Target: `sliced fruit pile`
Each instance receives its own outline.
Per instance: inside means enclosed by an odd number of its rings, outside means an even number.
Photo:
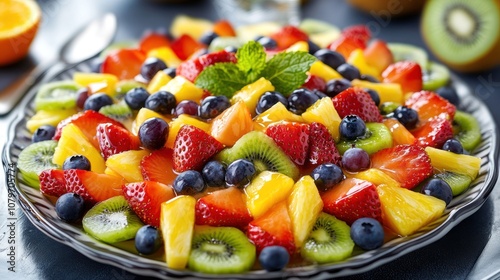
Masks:
[[[173,37],[155,32],[147,34],[136,47],[107,50],[95,73],[75,73],[72,81],[54,82],[42,87],[34,100],[36,113],[26,123],[34,142],[20,153],[18,165],[23,181],[48,196],[58,197],[55,211],[63,221],[82,224],[85,232],[97,239],[112,244],[134,238],[138,254],[149,255],[163,247],[167,267],[175,269],[188,269],[206,273],[238,273],[260,267],[270,271],[282,269],[291,262],[330,263],[350,258],[356,246],[366,251],[376,249],[392,238],[411,235],[441,217],[451,200],[465,191],[478,174],[481,160],[471,154],[481,141],[479,126],[473,116],[459,109],[459,98],[445,75],[430,75],[426,54],[417,47],[387,44],[373,38],[364,26],[353,26],[339,32],[328,24],[309,20],[304,30],[288,25],[244,43],[227,21],[213,23],[181,17],[172,31]],[[317,38],[320,48],[311,38]]]

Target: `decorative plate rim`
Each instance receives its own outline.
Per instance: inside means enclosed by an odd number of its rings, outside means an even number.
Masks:
[[[2,161],[6,175],[6,187],[14,187],[13,193],[26,217],[42,232],[53,239],[75,249],[92,260],[118,267],[139,275],[159,277],[220,279],[225,278],[263,279],[280,278],[327,278],[354,275],[368,271],[440,239],[461,221],[476,212],[484,203],[495,186],[498,176],[498,161],[499,150],[498,133],[494,119],[486,105],[471,93],[470,89],[454,75],[451,76],[462,101],[460,108],[476,116],[481,126],[483,141],[475,151],[475,155],[481,157],[481,167],[478,177],[466,192],[453,199],[442,217],[410,236],[397,238],[384,244],[381,248],[356,255],[342,262],[322,265],[312,265],[290,268],[280,272],[253,271],[243,274],[209,275],[187,270],[180,271],[167,268],[164,262],[146,258],[98,241],[85,234],[80,228],[63,222],[56,217],[53,205],[39,191],[24,184],[12,168],[19,152],[28,144],[29,135],[24,125],[29,115],[33,113],[32,101],[39,86],[47,81],[63,79],[73,71],[90,71],[89,61],[69,66],[41,80],[38,84],[34,85],[18,105],[8,129],[7,140],[2,153]],[[13,182],[9,181],[13,171],[16,175]]]

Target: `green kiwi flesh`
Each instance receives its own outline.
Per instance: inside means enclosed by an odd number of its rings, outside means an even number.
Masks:
[[[392,139],[392,135],[390,131],[384,124],[380,123],[366,123],[366,131],[365,136],[354,140],[349,140],[341,139],[339,143],[337,144],[337,148],[340,154],[343,155],[345,151],[352,147],[356,147],[365,150],[368,154],[372,154],[382,149],[391,147],[393,143]]]
[[[123,98],[127,92],[135,88],[146,88],[146,85],[140,82],[133,80],[121,80],[116,84],[115,89],[114,95],[112,97],[119,99]]]
[[[481,134],[480,127],[476,118],[472,115],[468,113],[458,110],[456,110],[453,121],[453,125],[456,138],[460,141],[464,149],[470,152],[474,150],[481,142]]]
[[[133,113],[132,111],[126,103],[122,101],[122,102],[117,103],[110,105],[105,106],[100,109],[99,112],[100,113],[106,116],[121,122],[132,118],[133,117]]]
[[[28,146],[20,152],[17,164],[17,166],[22,176],[23,181],[28,185],[34,188],[39,188],[39,184],[40,182],[38,177],[41,172],[48,169],[55,169],[60,167],[52,163],[52,159],[54,154],[55,149],[57,145],[57,141],[51,140],[44,141],[33,143]]]
[[[412,61],[416,62],[420,65],[422,69],[428,69],[428,55],[423,49],[416,46],[407,44],[399,43],[388,43],[388,47],[393,55],[394,61]]]
[[[450,73],[447,67],[435,62],[429,62],[429,66],[427,70],[423,76],[423,89],[433,91],[438,89],[441,87],[445,86],[449,83],[450,77]]]
[[[36,95],[34,102],[36,111],[43,110],[61,110],[75,108],[76,106],[77,93],[80,88],[80,86],[75,83],[71,81],[58,81],[56,82],[52,82],[41,86]]]
[[[453,197],[459,195],[468,189],[472,181],[472,179],[467,175],[450,172],[446,171],[448,172],[439,173],[434,175],[435,176],[432,177],[441,179],[448,183],[452,190]]]

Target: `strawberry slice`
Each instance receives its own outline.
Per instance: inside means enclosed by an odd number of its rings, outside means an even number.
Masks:
[[[116,176],[105,174],[101,174],[90,171],[73,169],[64,170],[64,177],[66,184],[67,192],[76,193],[83,197],[87,203],[92,204],[99,202],[118,195],[122,195],[122,186],[125,182],[123,178]]]
[[[419,64],[413,61],[399,61],[388,66],[382,73],[383,82],[388,83],[396,83],[400,84],[402,89],[404,93],[412,93],[417,92],[422,90],[423,83],[422,74],[422,70]]]
[[[319,165],[325,163],[333,163],[339,165],[341,160],[341,157],[335,145],[335,141],[324,124],[314,122],[309,125],[310,129],[309,136],[309,163],[313,165]]]
[[[308,74],[308,76],[306,80],[302,86],[304,88],[306,88],[310,90],[318,90],[322,92],[324,92],[326,88],[326,83],[324,79],[318,76],[310,74]]]
[[[154,32],[151,32],[143,37],[140,41],[139,44],[139,49],[146,54],[150,51],[157,48],[170,46],[170,42],[168,38],[165,35]]]
[[[174,161],[173,165],[176,172],[182,172],[188,170],[199,170],[206,162],[210,158],[225,147],[218,141],[204,131],[194,126],[188,125],[183,125],[180,129],[174,143],[173,156]]]
[[[283,122],[269,125],[265,132],[269,137],[273,139],[276,143],[295,163],[299,165],[303,165],[306,161],[308,153],[309,147],[309,125],[307,124],[292,122]]]
[[[237,35],[232,25],[229,21],[225,20],[220,20],[216,22],[215,21],[213,28],[214,33],[221,37],[233,37],[237,36]]]
[[[411,189],[431,175],[434,172],[429,157],[423,148],[416,145],[398,145],[391,148],[381,150],[372,155],[371,160],[371,164],[373,168],[377,168],[383,171],[397,181],[403,188]]]
[[[200,225],[221,226],[236,227],[244,230],[244,229],[252,219],[252,218],[247,208],[243,193],[237,187],[231,187],[229,188],[215,191],[203,197],[198,200],[195,207],[196,219],[196,224]]]
[[[158,228],[160,225],[159,219],[160,221],[161,204],[176,196],[172,187],[157,182],[147,181],[142,182],[128,183],[123,186],[123,195],[127,200],[131,208],[144,223]]]
[[[261,253],[262,249],[268,246],[282,246],[287,249],[288,253],[291,255],[295,254],[296,248],[292,231],[292,226],[290,217],[288,213],[286,202],[282,201],[274,206],[262,216],[249,223],[247,231],[247,237],[256,245],[257,253]]]
[[[197,51],[203,48],[205,46],[201,43],[200,43],[190,36],[190,35],[186,34],[182,35],[172,42],[170,46],[179,59],[184,60],[188,58]]]
[[[382,214],[380,200],[374,184],[364,180],[353,178],[347,178],[323,194],[322,198],[324,205],[323,211],[334,216],[350,225],[359,218],[366,217],[370,217],[382,222]]]
[[[278,49],[282,50],[287,48],[300,41],[307,41],[309,40],[309,36],[304,32],[295,26],[288,25],[283,27],[279,30],[279,31],[271,35],[270,37],[276,41],[278,46]]]
[[[359,40],[365,43],[366,45],[371,38],[371,33],[369,29],[368,29],[366,25],[352,25],[354,26],[350,26],[343,29],[341,34],[345,37],[354,39]]]
[[[237,59],[234,53],[223,50],[221,51],[215,52],[203,55],[186,61],[182,63],[177,67],[176,74],[184,77],[192,82],[194,82],[200,73],[207,67],[216,63],[221,62],[231,62],[236,63]]]
[[[349,88],[332,98],[334,106],[338,113],[341,118],[343,118],[348,115],[356,115],[366,122],[381,122],[383,118],[379,111],[378,107],[370,96],[367,92],[359,88]]]
[[[366,44],[364,40],[358,38],[352,37],[340,36],[340,37],[333,41],[328,47],[329,49],[337,52],[343,55],[346,60],[347,60],[352,52],[357,49],[363,49],[363,51],[366,47]]]
[[[141,170],[144,180],[159,182],[168,185],[172,185],[177,175],[173,170],[173,158],[172,160],[173,153],[172,149],[164,148],[155,150],[141,160],[140,166]]]
[[[411,131],[415,138],[415,144],[416,144],[424,148],[429,146],[436,148],[441,148],[445,141],[453,137],[453,128],[451,123],[446,119],[438,117],[435,117],[424,123],[415,129]]]
[[[420,120],[428,120],[435,117],[439,117],[444,118],[448,120],[453,120],[456,111],[456,107],[447,100],[435,93],[430,91],[421,91],[413,94],[404,102],[406,106],[413,109],[417,111]]]
[[[102,73],[106,73],[115,75],[121,80],[132,79],[139,74],[142,65],[146,58],[146,55],[142,51],[135,49],[118,49],[120,50],[111,51],[105,58],[102,65]]]
[[[58,197],[66,193],[67,193],[66,184],[64,177],[64,173],[63,170],[57,169],[49,169],[43,171],[39,174],[40,186],[40,190],[43,194]]]
[[[131,150],[138,150],[140,146],[140,142],[137,136],[134,135],[126,129],[121,126],[110,123],[102,123],[97,126],[97,132],[96,134],[98,141],[101,153],[105,160],[110,156],[126,151]]]

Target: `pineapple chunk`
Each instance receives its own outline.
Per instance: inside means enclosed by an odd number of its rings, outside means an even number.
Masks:
[[[348,63],[353,65],[359,69],[360,73],[366,75],[370,75],[374,77],[379,78],[381,73],[375,68],[367,64],[363,51],[363,50],[359,49],[355,49],[355,50],[351,52],[347,61]]]
[[[150,82],[147,87],[147,91],[150,93],[154,93],[158,91],[169,82],[173,79],[167,74],[163,71],[158,71]]]
[[[165,256],[166,263],[169,268],[178,269],[184,269],[187,264],[191,248],[191,244],[194,230],[195,220],[195,208],[196,200],[194,197],[186,195],[181,195],[161,204],[160,222],[160,226],[164,242]]]
[[[210,124],[209,124],[198,119],[190,116],[188,115],[182,114],[171,122],[169,124],[169,133],[165,146],[172,149],[174,147],[174,143],[176,138],[179,131],[182,126],[188,124],[196,127],[199,128],[208,133],[210,133]]]
[[[249,84],[245,86],[231,98],[231,103],[234,104],[239,101],[242,100],[245,104],[252,115],[255,115],[255,110],[259,99],[261,95],[268,91],[274,91],[274,87],[271,82],[262,77],[258,80],[253,83]]]
[[[339,115],[334,107],[331,97],[326,97],[317,101],[304,112],[302,116],[305,121],[309,123],[317,122],[323,124],[328,130],[335,141],[339,141],[339,128],[341,120]]]
[[[329,80],[342,78],[342,76],[335,70],[321,61],[318,60],[312,64],[309,70],[309,73],[316,76],[323,78],[325,81],[329,81]]]
[[[163,61],[170,67],[177,67],[182,61],[177,56],[173,50],[169,47],[162,47],[151,50],[147,53],[147,57],[155,57],[162,60]]]
[[[317,218],[323,209],[323,202],[312,177],[308,176],[304,176],[294,185],[291,193],[287,200],[288,212],[290,216],[292,224],[295,245],[299,248],[301,247],[311,231]]]
[[[407,236],[412,234],[424,226],[437,219],[441,216],[446,207],[446,202],[437,198],[416,192],[403,188],[381,184],[376,188],[381,202],[383,224],[399,235],[403,236]]]
[[[254,120],[254,130],[260,131],[264,131],[268,126],[276,122],[282,121],[295,122],[300,122],[302,123],[306,121],[302,117],[292,113],[289,111],[287,109],[282,103],[278,102],[270,108],[256,117]]]
[[[286,52],[301,51],[308,52],[309,50],[309,46],[307,42],[303,41],[300,41],[292,45],[285,50]]]
[[[472,156],[463,154],[456,154],[452,152],[438,149],[430,147],[426,147],[425,150],[430,158],[431,162],[431,165],[441,173],[447,171],[467,175],[474,180],[477,176],[481,166],[481,159],[477,157]]]
[[[351,82],[353,86],[364,88],[372,89],[376,91],[379,95],[381,104],[387,102],[393,102],[401,104],[405,103],[404,102],[404,95],[400,84],[394,83],[373,83],[366,81],[356,79]]]
[[[349,177],[365,180],[370,182],[378,186],[379,185],[387,185],[393,187],[400,187],[400,184],[386,173],[379,169],[373,168],[372,168],[356,173],[346,173],[347,175],[345,176]]]
[[[195,18],[184,15],[179,15],[174,18],[171,26],[170,31],[174,38],[178,38],[182,35],[188,35],[192,37],[197,40],[205,33],[213,29],[213,23],[207,20],[199,18]]]
[[[76,72],[73,76],[74,82],[81,86],[88,87],[92,93],[103,92],[109,95],[114,95],[115,87],[119,80],[115,75],[102,73],[90,73]]]
[[[106,166],[113,171],[118,174],[122,177],[128,182],[139,182],[144,180],[140,168],[140,164],[143,158],[151,152],[144,150],[130,150],[110,156],[106,161]]]
[[[198,103],[200,103],[204,93],[203,89],[197,87],[191,82],[185,78],[181,76],[177,76],[171,80],[164,86],[160,90],[168,91],[174,95],[178,103],[184,100],[192,100]]]
[[[30,133],[34,133],[40,126],[44,125],[48,125],[57,126],[59,122],[71,116],[77,112],[76,109],[66,109],[64,110],[40,110],[35,113],[26,123],[26,127]]]
[[[226,146],[233,146],[236,142],[239,139],[245,134],[253,130],[253,124],[250,113],[247,108],[243,101],[238,102],[222,112],[221,114],[214,118],[211,125],[210,134],[217,140]]]

